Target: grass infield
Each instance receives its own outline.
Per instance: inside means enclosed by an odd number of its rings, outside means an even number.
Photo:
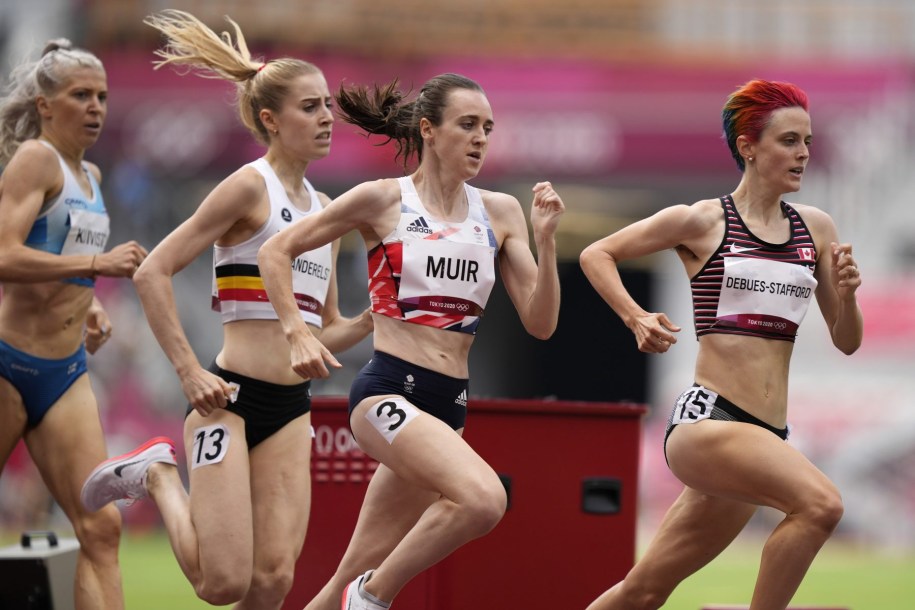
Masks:
[[[821,552],[791,604],[799,606],[827,606],[844,607],[854,610],[906,610],[915,606],[915,548],[903,553],[889,553],[832,539]],[[163,531],[154,529],[147,533],[129,533],[122,539],[121,560],[126,606],[130,610],[160,610],[164,608],[195,610],[213,607],[197,599],[191,587],[179,569]],[[742,537],[707,567],[683,583],[664,606],[664,610],[698,610],[709,604],[749,604],[763,541]],[[1,546],[18,543],[18,532],[0,531]],[[405,608],[397,610],[418,610]]]
[[[915,549],[905,554],[892,554],[855,546],[833,539],[822,550],[793,601],[793,605],[846,607],[852,610],[904,610],[915,606]],[[196,599],[192,589],[181,573],[163,534],[156,532],[143,535],[127,535],[122,544],[121,558],[127,609],[132,610],[160,610],[164,608],[179,608],[186,610],[212,607]],[[664,610],[699,610],[706,604],[749,604],[763,541],[748,541],[741,538],[707,567],[683,583],[664,606]]]

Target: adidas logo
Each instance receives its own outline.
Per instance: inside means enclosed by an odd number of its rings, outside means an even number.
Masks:
[[[427,222],[424,217],[420,216],[406,227],[406,231],[411,232],[417,232],[421,233],[430,234],[434,231],[428,226]]]
[[[465,407],[467,406],[467,391],[465,388],[455,400],[455,404]]]

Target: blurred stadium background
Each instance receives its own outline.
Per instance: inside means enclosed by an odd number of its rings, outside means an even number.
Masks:
[[[479,396],[648,403],[640,483],[642,522],[648,534],[680,488],[663,463],[660,439],[669,404],[690,380],[695,351],[687,282],[672,252],[627,267],[624,274],[634,293],[649,310],[665,311],[685,329],[676,348],[661,358],[638,354],[629,333],[589,287],[576,263],[583,246],[663,207],[730,192],[740,178],[720,134],[719,109],[733,88],[754,77],[796,82],[810,94],[816,145],[802,191],[788,199],[819,206],[834,215],[843,240],[853,242],[865,279],[858,296],[866,317],[865,345],[849,359],[832,348],[819,313],[812,308],[796,346],[791,394],[792,440],[841,487],[847,508],[838,536],[887,553],[913,555],[915,536],[915,171],[915,3],[909,0],[477,0],[449,3],[432,0],[262,0],[4,0],[0,7],[0,79],[24,57],[35,58],[46,40],[64,35],[101,56],[109,72],[109,115],[103,136],[87,157],[100,165],[114,230],[111,244],[134,238],[151,247],[192,212],[214,183],[262,152],[236,120],[228,84],[152,69],[152,51],[160,41],[141,18],[163,8],[185,8],[221,31],[225,14],[239,22],[257,56],[293,55],[321,66],[332,90],[344,82],[381,83],[397,77],[407,90],[444,71],[461,72],[480,82],[492,102],[497,123],[488,160],[475,185],[514,193],[528,207],[534,181],[551,179],[568,206],[559,234],[564,305],[558,333],[546,343],[525,336],[504,294],[498,292],[472,355],[472,394]],[[102,280],[98,291],[116,325],[116,338],[90,362],[113,454],[155,433],[179,437],[185,402],[174,374],[149,331],[130,283]],[[309,167],[308,179],[332,197],[361,181],[400,173],[389,148],[377,148],[339,121],[330,157]],[[20,446],[0,480],[0,528],[19,531],[45,524],[65,528]],[[175,279],[183,321],[202,362],[208,363],[219,347],[219,318],[209,310],[210,260],[205,256]],[[367,304],[362,242],[348,237],[338,270],[344,312],[354,314]],[[316,394],[342,394],[371,351],[368,341],[340,357],[346,369],[316,386]],[[134,527],[159,525],[154,509],[139,505],[126,515]],[[753,526],[765,533],[778,517],[762,512]]]

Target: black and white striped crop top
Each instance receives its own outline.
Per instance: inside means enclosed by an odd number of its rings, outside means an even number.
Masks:
[[[790,223],[790,238],[780,245],[762,241],[750,231],[738,213],[732,197],[728,195],[720,198],[725,217],[725,231],[721,244],[702,268],[691,280],[696,337],[711,333],[727,333],[793,342],[818,284],[814,274],[817,258],[816,248],[809,230],[796,210],[787,203],[781,202],[782,211]]]

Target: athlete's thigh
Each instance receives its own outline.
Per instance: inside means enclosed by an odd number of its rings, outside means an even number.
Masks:
[[[705,493],[758,505],[769,506],[789,514],[817,493],[837,493],[831,481],[802,454],[789,444],[770,432],[754,424],[706,420],[695,424],[680,424],[671,434],[667,444],[667,454],[673,473],[688,486]]]
[[[724,550],[742,530],[754,513],[757,507],[751,504],[725,498],[711,496],[686,487],[668,511],[647,549],[627,580],[637,579],[646,587],[657,585],[670,591],[681,581],[704,566]]]
[[[368,486],[349,545],[338,570],[350,577],[376,567],[382,562],[413,527],[430,505],[442,496],[438,493],[409,483],[383,464],[379,464]]]
[[[251,501],[248,451],[243,420],[235,414],[219,408],[205,418],[194,410],[185,420],[184,437],[189,477],[191,517],[199,540],[201,565],[204,570],[217,565],[224,566],[241,561],[251,562],[253,542]]]
[[[441,493],[419,487],[407,481],[384,464],[379,464],[367,488],[360,516],[360,523],[364,522],[369,526],[388,524],[395,536],[400,531],[403,535],[411,528],[430,505],[441,497]]]
[[[292,421],[256,446],[250,453],[251,488],[253,509],[254,549],[255,563],[273,565],[278,561],[294,561],[299,555],[305,535],[309,517],[311,489],[310,481],[311,419],[310,414],[305,414]]]
[[[79,499],[82,484],[93,468],[108,457],[102,428],[95,396],[91,388],[88,373],[76,380],[48,411],[36,427],[26,431],[24,437],[31,456],[52,495],[71,520],[77,514],[84,512]]]
[[[356,440],[364,451],[388,467],[407,483],[452,498],[458,498],[481,488],[502,487],[497,474],[463,439],[461,435],[440,420],[424,412],[400,397],[365,399],[353,412],[350,423]],[[391,427],[396,425],[395,434],[391,434]]]
[[[27,421],[25,409],[19,392],[5,378],[0,378],[0,473],[1,473],[16,445],[25,432]]]

